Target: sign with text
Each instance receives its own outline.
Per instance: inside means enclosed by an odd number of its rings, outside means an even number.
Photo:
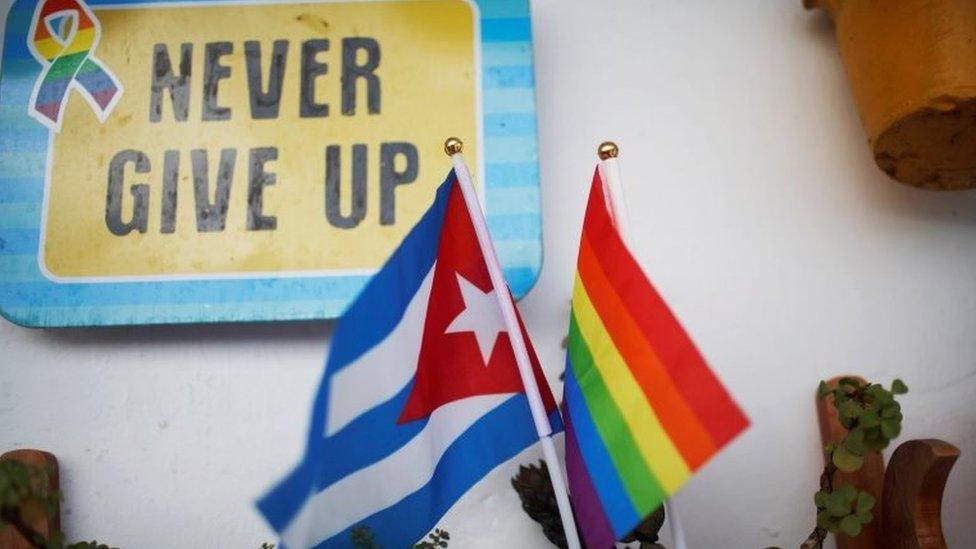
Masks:
[[[530,26],[527,1],[406,0],[323,2],[86,2],[79,0],[17,2],[8,17],[0,92],[0,312],[16,323],[49,326],[323,318],[337,316],[420,218],[451,165],[442,148],[445,137],[456,134],[466,141],[466,158],[478,175],[489,224],[514,292],[524,295],[539,274],[541,251]]]

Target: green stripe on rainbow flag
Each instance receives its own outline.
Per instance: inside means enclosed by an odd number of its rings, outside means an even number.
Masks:
[[[673,493],[690,475],[690,470],[664,429],[649,403],[650,396],[645,393],[637,382],[630,365],[625,362],[610,337],[581,281],[577,277],[573,295],[573,314],[580,326],[580,332],[593,358],[593,362],[614,403],[620,411],[620,417],[636,442],[636,450],[653,473],[666,494]],[[580,381],[585,396],[588,388]],[[638,509],[643,509],[639,502]]]
[[[595,366],[590,350],[581,334],[574,314],[571,318],[569,345],[570,365],[572,372],[580,387],[588,409],[606,451],[616,469],[616,473],[628,494],[633,508],[641,515],[649,511],[644,508],[652,500],[663,501],[664,492],[656,478],[641,455],[633,436]]]

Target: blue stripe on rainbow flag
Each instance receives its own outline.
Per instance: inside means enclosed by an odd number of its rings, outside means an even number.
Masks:
[[[618,540],[626,535],[633,526],[640,522],[641,518],[634,508],[612,461],[605,447],[585,404],[582,393],[572,369],[571,361],[567,358],[564,392],[564,397],[567,401],[566,410],[571,406],[576,413],[570,416],[569,420],[579,440],[599,440],[601,444],[583,444],[578,446],[591,477],[591,483],[596,489],[604,510]]]

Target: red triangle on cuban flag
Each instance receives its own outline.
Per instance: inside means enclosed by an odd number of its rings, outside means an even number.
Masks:
[[[441,234],[413,388],[399,419],[400,424],[427,417],[439,407],[454,401],[480,395],[524,392],[512,347],[498,302],[497,289],[493,287],[475,231],[456,180],[450,193]],[[538,359],[519,316],[519,322],[547,412],[555,411],[555,403],[541,370]],[[507,286],[499,291],[509,292]]]

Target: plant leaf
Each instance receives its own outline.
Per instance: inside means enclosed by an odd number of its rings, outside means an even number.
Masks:
[[[832,454],[832,462],[841,470],[847,472],[853,472],[859,470],[863,463],[863,457],[854,454],[849,451],[843,446],[838,446]]]
[[[901,428],[901,422],[893,419],[886,419],[881,422],[881,433],[888,439],[894,439],[900,434]]]
[[[863,409],[856,401],[848,399],[838,404],[837,408],[839,413],[843,416],[849,418],[857,418],[863,411]]]
[[[826,503],[828,494],[829,493],[822,490],[815,493],[814,498],[814,502],[817,507],[822,509],[826,507]]]
[[[865,429],[865,438],[864,443],[868,452],[872,452],[879,451],[887,446],[888,442],[881,433],[880,424],[878,427],[867,429]]]
[[[862,387],[859,381],[854,378],[850,377],[843,377],[838,381],[838,385],[843,386],[849,386],[855,389]]]
[[[877,427],[880,423],[881,419],[876,411],[872,410],[868,410],[861,414],[859,418],[860,425],[867,428]]]
[[[820,510],[817,515],[817,525],[824,528],[828,528],[829,522],[831,518],[830,513],[826,510]]]
[[[901,416],[900,410],[900,406],[897,405],[897,403],[893,403],[881,409],[881,418],[886,419],[892,419],[896,418],[901,419],[901,418],[897,416]]]
[[[850,504],[854,502],[857,496],[858,491],[852,484],[848,483],[844,483],[838,491],[844,499],[846,503]]]
[[[899,378],[895,378],[892,383],[890,393],[897,395],[906,394],[908,391],[908,386]]]
[[[825,501],[827,510],[830,516],[837,517],[841,517],[849,515],[851,512],[851,506],[849,501],[839,492],[835,492],[828,494]]]
[[[865,491],[860,491],[857,497],[857,509],[859,513],[864,512],[870,511],[875,505],[876,501],[872,494]]]
[[[853,454],[864,456],[866,449],[864,444],[865,436],[863,428],[855,428],[845,437],[844,442],[845,447]]]
[[[861,522],[853,515],[849,515],[840,520],[840,530],[849,536],[857,536],[861,531]]]

